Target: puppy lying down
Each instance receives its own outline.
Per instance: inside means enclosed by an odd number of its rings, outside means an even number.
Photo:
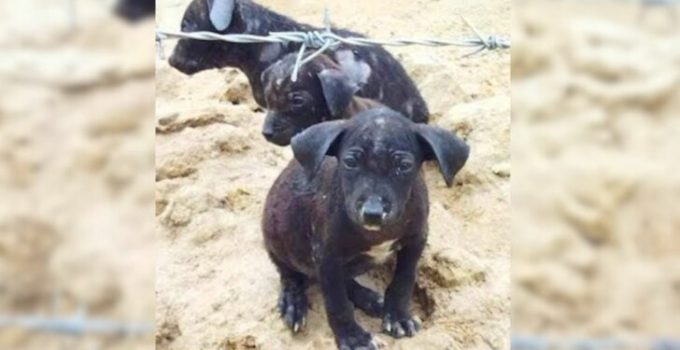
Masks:
[[[421,327],[408,310],[416,277],[416,268],[427,238],[428,192],[420,171],[423,162],[436,160],[448,186],[468,159],[469,147],[451,132],[436,127],[414,123],[400,114],[384,107],[362,111],[351,119],[330,121],[311,126],[292,139],[292,147],[295,157],[274,183],[267,197],[263,219],[263,234],[266,248],[281,277],[280,313],[289,327],[295,332],[304,326],[308,304],[305,291],[311,280],[320,283],[330,326],[340,349],[378,349],[372,337],[354,320],[354,306],[370,315],[383,318],[383,331],[395,337],[411,336]],[[396,269],[384,296],[357,283],[354,278],[381,263],[392,254],[396,254]]]

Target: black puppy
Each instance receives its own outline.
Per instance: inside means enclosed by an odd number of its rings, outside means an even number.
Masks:
[[[466,161],[469,153],[469,147],[451,132],[435,127],[414,123],[386,107],[363,111],[351,119],[326,122],[312,126],[293,138],[292,147],[295,157],[272,186],[266,201],[263,222],[263,230],[266,248],[281,277],[282,287],[279,309],[287,324],[296,332],[303,325],[308,306],[305,290],[310,280],[315,279],[320,282],[330,326],[340,349],[376,349],[371,336],[355,322],[352,304],[372,316],[383,315],[383,331],[395,337],[412,336],[420,326],[410,314],[409,305],[416,277],[416,268],[427,237],[428,195],[420,170],[423,161],[436,160],[448,186]],[[398,256],[394,276],[385,293],[384,303],[377,293],[358,284],[354,278],[381,262],[395,251]]]
[[[359,88],[359,83],[353,79],[342,67],[323,53],[299,69],[297,81],[293,82],[291,76],[297,55],[292,53],[285,56],[265,70],[262,75],[262,80],[267,106],[267,114],[262,133],[268,141],[281,146],[288,145],[293,136],[312,125],[331,120],[340,119],[347,119],[361,111],[382,105],[377,102],[369,99],[353,96]]]
[[[399,62],[381,47],[352,47],[342,45],[329,52],[331,57],[352,72],[360,84],[356,95],[378,100],[389,107],[400,112],[416,122],[426,123],[429,115],[427,106],[420,93]],[[233,44],[220,41],[208,41],[181,39],[178,43],[169,61],[170,65],[187,75],[214,68],[233,67],[240,69],[248,77],[255,100],[262,107],[267,107],[260,78],[263,71],[273,63],[285,55],[299,50],[300,44],[292,43]],[[206,31],[221,33],[241,33],[259,35],[267,35],[271,32],[282,31],[309,31],[318,29],[295,21],[265,8],[249,0],[193,0],[186,10],[181,25],[181,30],[185,32]],[[335,30],[340,36],[362,36],[346,30]]]
[[[114,10],[115,14],[131,22],[135,22],[155,14],[155,0],[119,0],[116,4]]]

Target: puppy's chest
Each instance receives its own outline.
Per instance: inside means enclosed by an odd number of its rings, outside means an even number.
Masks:
[[[390,240],[370,246],[367,250],[363,251],[361,254],[371,259],[375,263],[379,264],[384,263],[387,259],[401,248],[399,244],[395,238],[394,240]]]

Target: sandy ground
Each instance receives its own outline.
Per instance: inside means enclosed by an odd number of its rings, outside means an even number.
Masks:
[[[643,23],[637,23],[638,7],[634,5],[551,2],[517,1],[515,9],[517,21],[513,33],[513,140],[512,144],[513,180],[512,187],[513,209],[513,332],[546,334],[556,336],[679,336],[680,317],[680,210],[677,205],[680,192],[678,153],[680,146],[680,45],[678,28],[672,29],[664,9],[651,10]]]
[[[157,347],[161,349],[331,349],[335,346],[325,316],[318,287],[309,290],[312,306],[306,330],[293,337],[275,312],[279,286],[277,275],[263,248],[259,222],[264,198],[274,179],[292,156],[290,150],[266,143],[259,132],[265,114],[253,103],[244,75],[230,69],[215,70],[188,77],[170,68],[165,60],[157,63],[156,221],[159,245],[157,280]],[[389,349],[509,349],[510,320],[510,80],[510,53],[489,53],[464,60],[464,49],[408,47],[393,50],[417,83],[430,107],[433,123],[458,132],[472,146],[472,156],[451,189],[446,188],[434,165],[427,168],[426,176],[431,192],[430,240],[420,266],[414,309],[425,321],[423,330],[414,338],[395,341],[379,334]],[[333,2],[267,0],[260,2],[306,23],[320,23],[327,2],[335,24],[379,37],[406,36],[458,37],[470,34],[457,14],[463,14],[480,29],[490,33],[510,33],[510,2],[503,0],[486,1],[357,1],[348,6]],[[157,20],[161,28],[177,28],[188,0],[159,2]],[[359,322],[373,333],[379,332],[379,321],[357,312]],[[368,283],[382,285],[385,273],[365,278]]]
[[[113,18],[103,1],[78,1],[77,27],[72,30],[65,2],[24,1],[17,2],[1,1],[0,50],[0,204],[0,315],[48,315],[65,318],[84,308],[91,318],[152,323],[154,308],[154,260],[153,191],[153,60],[153,21],[132,28]],[[153,347],[153,337],[123,339],[93,336],[83,338],[35,332],[3,327],[0,331],[0,349],[140,349]]]

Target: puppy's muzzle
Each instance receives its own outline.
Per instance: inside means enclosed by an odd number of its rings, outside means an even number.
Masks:
[[[262,134],[265,138],[267,141],[271,142],[275,135],[274,129],[272,125],[265,125],[262,130]]]
[[[381,198],[377,196],[371,196],[361,205],[360,214],[362,225],[365,228],[369,230],[379,230],[383,225],[385,219],[389,213],[389,205]]]
[[[193,59],[185,59],[180,57],[180,54],[174,53],[169,59],[169,63],[172,67],[185,74],[190,75],[194,74],[200,70],[199,62]]]
[[[268,111],[262,130],[263,137],[269,142],[279,146],[288,146],[292,137],[295,133],[291,130],[290,126],[283,122],[282,121],[283,118],[279,116],[276,112]]]

